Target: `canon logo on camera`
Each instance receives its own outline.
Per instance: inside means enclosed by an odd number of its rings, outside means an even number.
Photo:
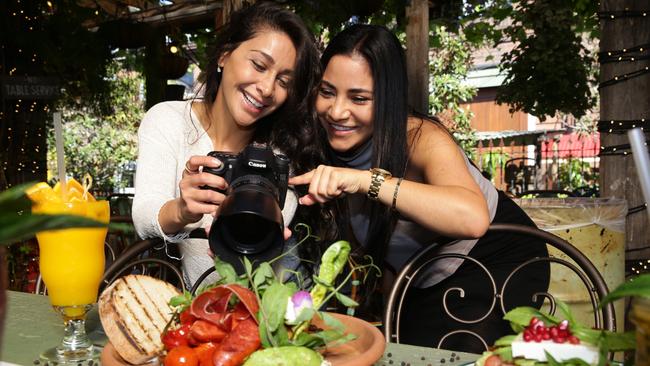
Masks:
[[[260,163],[252,161],[248,161],[248,165],[255,168],[265,168],[267,167],[265,163]]]

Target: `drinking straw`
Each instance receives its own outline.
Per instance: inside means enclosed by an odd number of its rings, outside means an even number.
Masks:
[[[61,190],[62,198],[65,200],[67,196],[66,177],[65,169],[64,152],[64,146],[62,130],[61,112],[54,112],[53,117],[54,126],[55,132],[55,140],[57,160],[57,166],[59,181],[61,185]]]
[[[644,198],[647,206],[650,205],[650,159],[643,130],[640,128],[635,128],[628,131],[628,136],[637,172],[641,185]],[[649,219],[650,215],[648,215]]]

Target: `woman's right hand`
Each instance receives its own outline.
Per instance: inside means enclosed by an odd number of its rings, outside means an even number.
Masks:
[[[180,221],[186,224],[192,223],[198,221],[206,214],[216,215],[219,207],[224,198],[224,194],[211,189],[207,189],[201,188],[206,186],[223,191],[227,188],[228,184],[223,177],[203,171],[203,167],[218,168],[222,165],[222,162],[216,158],[208,156],[200,156],[196,155],[190,157],[186,163],[182,178],[179,184],[180,192],[180,196],[178,200],[178,216]]]

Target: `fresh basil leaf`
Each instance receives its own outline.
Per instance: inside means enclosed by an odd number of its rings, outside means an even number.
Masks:
[[[183,294],[172,297],[169,301],[169,305],[172,307],[189,307],[191,304],[192,300],[192,296],[190,292],[185,290]]]
[[[298,324],[302,322],[311,320],[314,316],[316,312],[313,308],[306,308],[301,311],[301,312],[296,318],[294,322],[296,324]]]
[[[508,362],[512,361],[513,357],[512,356],[512,351],[511,346],[507,346],[503,347],[500,347],[494,350],[493,352],[501,358],[501,360]]]
[[[253,271],[252,269],[252,265],[248,257],[244,256],[243,257],[243,262],[245,270],[245,273],[250,275]]]
[[[642,274],[620,285],[606,296],[602,300],[600,305],[601,307],[606,304],[610,302],[614,301],[627,296],[631,296],[650,297],[650,274]]]
[[[337,319],[333,317],[333,316],[326,312],[318,312],[319,317],[321,318],[326,326],[334,330],[341,332],[343,332],[345,328],[343,324]]]
[[[302,332],[293,341],[294,345],[299,346],[303,346],[309,348],[318,348],[324,346],[325,344],[324,340],[313,333]]]
[[[518,307],[509,311],[505,315],[503,319],[509,321],[511,324],[511,326],[516,333],[520,333],[523,329],[525,327],[529,324],[532,317],[536,317],[541,320],[546,324],[558,324],[560,320],[550,315],[543,313],[539,310],[535,308],[529,307]]]
[[[261,343],[263,347],[264,348],[268,348],[273,347],[273,343],[271,340],[272,335],[271,333],[266,326],[266,322],[262,321],[263,315],[262,317],[261,311],[258,315],[259,323],[259,334]]]
[[[335,292],[335,296],[339,302],[343,305],[347,307],[355,307],[359,305],[358,303],[351,298],[339,292]]]
[[[556,303],[558,308],[562,314],[564,319],[566,319],[569,323],[571,329],[575,328],[578,323],[576,321],[567,304],[561,301],[556,299]]]
[[[237,274],[233,266],[229,263],[222,260],[216,254],[214,258],[214,263],[215,269],[219,275],[224,284],[231,284],[237,282]]]
[[[257,268],[253,277],[253,282],[255,286],[259,286],[266,282],[267,279],[273,278],[273,270],[268,262],[262,262]]]
[[[289,336],[286,328],[284,325],[280,325],[274,335],[277,342],[277,346],[288,346],[292,345],[291,341],[289,340]]]
[[[267,318],[267,324],[270,331],[275,332],[280,325],[283,324],[288,300],[291,295],[290,289],[286,286],[278,282],[273,282],[266,290],[262,298],[262,303],[261,305]]]
[[[551,366],[561,366],[561,365],[558,361],[553,358],[551,354],[546,351],[544,351],[547,361],[548,365]]]
[[[511,346],[512,342],[516,339],[517,335],[508,335],[500,338],[495,341],[494,346],[499,347],[507,346]]]
[[[288,282],[283,284],[286,286],[287,286],[292,294],[298,291],[299,291],[298,285],[292,282]]]

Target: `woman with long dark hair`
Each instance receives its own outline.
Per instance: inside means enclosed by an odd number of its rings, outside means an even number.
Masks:
[[[225,194],[201,187],[209,186],[221,190],[227,188],[227,182],[220,176],[204,172],[202,167],[217,168],[223,163],[205,154],[211,151],[224,151],[236,154],[252,142],[266,143],[290,157],[292,171],[299,173],[309,170],[318,155],[314,137],[316,133],[308,121],[310,116],[310,94],[315,88],[319,68],[317,52],[312,35],[299,17],[291,11],[270,2],[259,2],[232,14],[230,21],[219,32],[207,66],[202,76],[204,82],[202,99],[158,103],[147,112],[139,128],[139,151],[136,176],[136,192],[133,205],[133,220],[140,238],[161,237],[170,242],[179,242],[185,276],[190,285],[195,282],[198,276],[214,264],[208,254],[208,242],[203,239],[189,239],[189,233],[196,228],[209,227]],[[285,225],[290,223],[297,206],[295,194],[287,194],[283,212]]]
[[[404,52],[397,38],[383,26],[353,25],[334,37],[321,57],[322,79],[315,102],[320,134],[328,147],[329,164],[289,180],[291,184],[309,185],[308,194],[300,198],[300,204],[309,205],[333,201],[340,236],[354,242],[382,266],[388,277],[400,271],[408,259],[421,248],[435,242],[441,243],[439,253],[466,254],[483,262],[501,285],[512,269],[530,258],[548,255],[543,242],[529,242],[519,237],[485,234],[490,223],[505,222],[535,225],[518,206],[490,183],[468,159],[450,134],[438,120],[409,113],[407,101],[407,80]],[[427,268],[413,290],[409,290],[402,320],[401,339],[408,343],[435,347],[443,335],[460,328],[469,328],[481,332],[489,343],[510,330],[497,309],[481,324],[487,335],[475,326],[460,324],[444,312],[442,305],[445,290],[452,287],[463,287],[467,298],[447,302],[455,315],[463,319],[473,319],[487,312],[494,296],[489,282],[480,283],[480,271],[461,259],[444,259]],[[533,293],[548,288],[548,266],[542,266],[526,276],[519,276],[512,285],[521,290],[516,301],[528,304]],[[445,348],[479,352],[481,343],[473,344],[467,335],[462,334],[443,343]],[[463,239],[451,245],[448,238]]]

